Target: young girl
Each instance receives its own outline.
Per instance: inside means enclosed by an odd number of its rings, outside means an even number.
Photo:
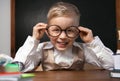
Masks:
[[[113,60],[112,56],[113,52],[108,48],[104,46],[104,45],[98,36],[93,37],[92,29],[91,31],[90,29],[80,26],[79,25],[80,14],[78,9],[75,5],[68,3],[63,2],[59,2],[55,4],[50,8],[50,9],[47,16],[48,19],[48,23],[40,23],[36,24],[33,28],[33,35],[28,37],[22,47],[19,48],[14,59],[14,63],[17,63],[22,66],[22,70],[20,71],[24,71],[24,72],[33,70],[39,63],[41,63],[43,71],[58,70],[82,70],[84,67],[84,63],[87,62],[105,69],[111,70],[113,67]],[[38,43],[41,41],[39,41],[43,36],[45,32],[51,40],[48,42]],[[75,40],[78,36],[85,42],[83,43],[75,42]]]

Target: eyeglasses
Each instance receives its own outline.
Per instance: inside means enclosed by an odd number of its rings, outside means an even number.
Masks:
[[[48,28],[46,29],[49,35],[53,37],[55,37],[59,36],[62,32],[63,31],[65,32],[66,36],[70,38],[74,38],[78,36],[80,31],[79,30],[77,26],[71,26],[63,30],[64,29],[61,29],[61,27],[57,25],[51,25],[46,27]]]

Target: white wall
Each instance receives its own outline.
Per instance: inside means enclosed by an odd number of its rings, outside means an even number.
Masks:
[[[11,24],[10,15],[11,17],[10,12],[10,0],[0,0],[0,53],[4,53],[10,55],[10,37],[11,39],[10,34],[10,28]]]

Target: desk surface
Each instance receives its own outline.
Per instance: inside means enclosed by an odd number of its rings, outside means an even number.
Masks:
[[[120,79],[115,78],[111,78],[109,75],[109,71],[103,70],[87,70],[85,71],[49,71],[45,72],[47,71],[41,72],[35,72],[35,76],[36,75],[33,79],[33,81],[120,81]]]

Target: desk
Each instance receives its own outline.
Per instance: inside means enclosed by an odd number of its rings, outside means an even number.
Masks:
[[[35,72],[35,76],[36,75],[33,79],[33,81],[120,81],[120,79],[115,78],[111,78],[109,75],[109,71],[103,70],[87,70],[83,71],[49,71]]]

